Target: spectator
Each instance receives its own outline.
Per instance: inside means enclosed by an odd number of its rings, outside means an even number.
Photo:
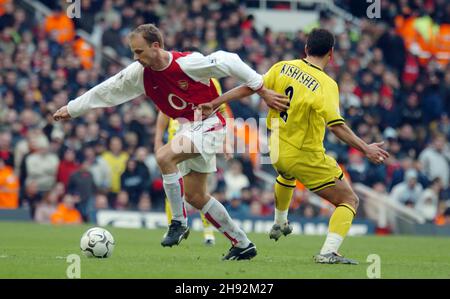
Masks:
[[[429,74],[428,81],[429,79],[428,85],[425,89],[423,95],[422,108],[424,112],[424,121],[427,123],[439,120],[444,110],[444,99],[441,92],[440,85],[440,80],[435,72],[433,72]]]
[[[114,205],[114,208],[117,210],[129,210],[129,196],[127,192],[125,191],[120,191],[117,195]]]
[[[147,212],[151,211],[152,207],[150,195],[146,192],[144,193],[142,193],[139,199],[138,205],[137,206],[137,210],[143,212]]]
[[[228,206],[227,204],[227,209],[231,217],[235,218],[238,217],[245,217],[249,215],[249,210],[250,212],[249,206],[248,206],[242,202],[242,199],[238,197],[235,197],[230,200]]]
[[[70,176],[76,171],[78,170],[80,166],[76,161],[75,151],[69,148],[67,148],[64,153],[63,156],[63,160],[61,160],[58,167],[57,176],[57,182],[62,182],[67,190],[68,185]]]
[[[227,189],[226,196],[228,200],[230,200],[235,197],[240,198],[242,189],[251,185],[248,179],[242,172],[242,164],[237,160],[231,160],[229,164],[229,170],[226,171],[224,177]]]
[[[408,169],[405,174],[405,180],[399,184],[394,187],[390,194],[395,201],[399,202],[408,206],[413,207],[422,195],[423,191],[423,187],[417,181],[418,175],[417,170],[413,169]]]
[[[77,194],[78,198],[76,205],[82,216],[84,221],[90,220],[88,218],[94,204],[94,198],[96,189],[94,180],[92,175],[89,170],[90,161],[86,160],[81,164],[80,168],[71,175],[68,184],[68,192],[72,194]]]
[[[377,43],[378,47],[380,47],[383,53],[383,56],[386,63],[388,65],[395,69],[398,75],[402,74],[405,65],[406,59],[406,51],[404,43],[403,38],[397,34],[394,27],[389,27],[379,39]],[[391,50],[395,48],[395,51]]]
[[[44,195],[42,201],[37,204],[35,213],[34,218],[35,221],[42,224],[49,224],[51,220],[51,216],[56,212],[58,203],[58,193],[53,190]]]
[[[363,154],[356,150],[351,149],[349,152],[349,159],[348,157],[349,163],[347,168],[347,172],[349,173],[352,182],[357,182],[366,183],[369,168],[368,161],[364,159],[364,158]]]
[[[241,195],[242,205],[246,206],[245,208],[248,214],[250,211],[250,207],[253,200],[251,191],[252,190],[248,187],[241,189]]]
[[[75,196],[70,194],[66,194],[63,198],[62,202],[58,205],[55,212],[51,215],[50,219],[52,224],[78,224],[82,223],[82,217],[79,211],[75,208],[75,204],[78,200]]]
[[[11,149],[11,145],[12,137],[10,132],[9,131],[5,131],[1,132],[0,130],[0,159],[4,159],[3,160],[7,166],[15,167],[14,166],[14,155],[10,149]]]
[[[417,163],[415,163],[415,160],[410,157],[405,157],[401,159],[399,167],[394,170],[392,174],[392,176],[390,180],[391,181],[391,185],[389,189],[390,191],[396,185],[404,181],[405,173],[408,169],[412,168],[418,171],[418,182],[424,187],[428,186],[429,182],[429,181],[425,175],[422,170],[422,166]]]
[[[105,192],[109,192],[111,185],[111,171],[109,166],[105,160],[100,156],[96,156],[95,149],[92,147],[86,147],[83,152],[84,154],[84,158],[88,163],[89,167],[89,171],[92,175],[94,180],[95,186],[97,191]]]
[[[103,47],[110,47],[114,49],[116,53],[118,52],[120,44],[121,37],[120,30],[122,25],[121,22],[121,18],[119,14],[115,19],[113,19],[111,24],[109,28],[103,33],[102,42]]]
[[[59,160],[57,156],[53,153],[49,152],[49,143],[46,137],[36,139],[36,151],[28,156],[25,161],[26,167],[26,177],[25,184],[28,184],[28,182],[33,181],[37,183],[38,192],[47,192],[53,187],[56,182],[56,178]]]
[[[89,44],[86,40],[79,36],[75,36],[75,39],[73,45],[74,54],[76,55],[84,69],[90,69],[93,67],[95,52],[94,48]],[[83,16],[83,20],[85,18],[84,14]]]
[[[24,189],[23,195],[20,199],[20,206],[30,210],[30,214],[32,218],[34,218],[35,208],[40,201],[41,201],[42,195],[39,191],[38,189],[38,185],[36,181],[27,181],[27,182]]]
[[[273,196],[273,192],[269,191],[265,190],[267,191],[263,191],[260,197],[260,200],[256,201],[257,200],[253,201],[250,207],[250,213],[254,215],[261,216],[269,216],[273,215],[273,204],[274,200]]]
[[[0,157],[0,209],[14,209],[18,208],[19,204],[19,183],[18,179],[15,175],[12,167],[6,164],[2,157]]]
[[[152,181],[155,179],[160,177],[160,173],[159,168],[157,164],[156,159],[154,154],[149,154],[147,149],[144,147],[138,147],[136,150],[135,157],[136,155],[136,161],[138,161],[138,163],[143,163],[147,168],[149,172],[150,176],[150,180]]]
[[[76,27],[81,29],[91,34],[93,31],[95,23],[95,13],[94,13],[96,9],[94,2],[98,3],[98,1],[84,0],[82,2],[81,0],[80,14],[83,18],[74,18],[74,20]]]
[[[446,207],[444,211],[441,215],[438,216],[438,219],[436,219],[436,224],[440,226],[446,225],[450,225],[450,207]]]
[[[118,137],[111,137],[109,144],[109,151],[103,152],[102,157],[106,162],[110,168],[111,178],[111,193],[118,193],[121,189],[121,183],[120,178],[122,174],[126,168],[126,163],[129,158],[129,156],[126,152],[122,151],[122,140]]]
[[[400,112],[401,116],[401,124],[407,124],[412,125],[412,126],[421,124],[423,120],[423,112],[419,105],[419,98],[417,94],[418,93],[412,92],[407,97],[405,105],[402,107]]]
[[[107,196],[101,193],[97,193],[95,197],[95,200],[94,207],[90,212],[89,217],[88,217],[90,222],[95,223],[97,223],[97,212],[101,210],[105,210],[110,208],[109,205]]]
[[[44,22],[44,28],[46,33],[50,36],[55,37],[59,44],[63,44],[69,42],[73,40],[75,35],[75,27],[73,21],[66,14],[62,8],[58,3],[54,8],[51,14],[47,16]]]
[[[122,190],[126,191],[129,195],[130,205],[133,207],[137,207],[141,194],[148,189],[149,175],[148,170],[144,163],[139,162],[133,158],[132,158],[127,161],[127,167],[125,171],[121,176],[121,184]]]
[[[258,181],[254,173],[253,163],[252,162],[250,157],[250,153],[248,153],[248,150],[237,157],[235,158],[241,163],[242,167],[242,170],[243,174],[247,177],[249,181],[251,186],[256,186]]]
[[[416,204],[415,208],[417,212],[421,214],[425,218],[428,223],[434,223],[435,218],[437,217],[438,211],[439,195],[442,188],[442,184],[440,178],[438,177],[432,181],[430,186],[426,189],[424,191],[421,195]]]
[[[448,146],[446,146],[446,138],[442,135],[438,135],[433,138],[432,142],[419,156],[419,161],[421,162],[425,174],[430,181],[438,177],[441,179],[442,185],[444,189],[447,189],[449,185],[450,173],[448,157],[450,157],[449,152]]]
[[[401,147],[401,153],[406,156],[410,156],[414,158],[417,158],[417,156],[420,150],[419,151],[419,146],[418,142],[417,137],[418,132],[414,130],[412,126],[408,124],[406,124],[399,128],[398,142],[400,143]]]

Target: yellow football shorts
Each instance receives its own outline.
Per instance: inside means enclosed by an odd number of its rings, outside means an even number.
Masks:
[[[340,167],[337,163],[335,159],[323,152],[311,151],[303,151],[279,139],[279,149],[278,156],[275,150],[271,150],[270,154],[274,169],[286,179],[290,179],[294,178],[299,181],[312,192],[316,192],[330,186],[335,185],[335,178],[342,179],[344,175]]]

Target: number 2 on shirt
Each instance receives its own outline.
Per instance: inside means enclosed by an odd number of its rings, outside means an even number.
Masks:
[[[285,95],[289,97],[289,104],[293,97],[294,91],[294,90],[292,86],[288,86],[285,90]],[[287,110],[286,112],[282,112],[280,113],[280,117],[282,118],[284,122],[287,122],[288,115]]]

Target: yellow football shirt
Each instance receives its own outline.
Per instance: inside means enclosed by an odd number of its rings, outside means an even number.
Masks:
[[[269,71],[264,75],[264,86],[279,93],[289,96],[290,102],[290,108],[285,112],[279,112],[273,109],[269,110],[267,121],[268,128],[272,130],[273,136],[279,136],[280,140],[288,143],[300,150],[307,151],[320,151],[324,152],[323,141],[326,127],[344,122],[339,110],[339,93],[337,83],[318,67],[303,59],[299,60],[283,61],[273,65]]]

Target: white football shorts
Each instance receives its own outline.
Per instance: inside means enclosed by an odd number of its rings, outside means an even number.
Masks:
[[[194,158],[186,160],[178,164],[178,167],[182,176],[186,175],[193,171],[201,173],[212,173],[217,171],[216,164],[216,154],[223,151],[223,144],[226,132],[226,125],[225,120],[220,113],[216,113],[216,114],[202,121],[196,122],[187,122],[181,125],[173,140],[180,135],[187,137],[194,145],[197,151],[200,155]]]

